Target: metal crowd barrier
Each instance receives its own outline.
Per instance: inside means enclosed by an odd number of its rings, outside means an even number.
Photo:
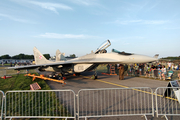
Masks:
[[[8,118],[54,118],[66,118],[64,119],[72,118],[76,119],[75,109],[76,111],[75,104],[75,95],[74,91],[70,90],[31,90],[27,90],[25,91],[9,91],[5,93],[5,119]]]
[[[159,115],[163,116],[167,119],[168,114],[169,115],[174,116],[179,116],[180,114],[180,87],[160,87],[158,88],[157,88],[155,92],[156,108],[156,116],[158,117]]]
[[[153,97],[153,93],[151,88],[146,87],[142,87],[140,88],[127,88],[101,89],[84,89],[79,91],[77,101],[78,99],[78,114],[79,118],[84,118],[86,119],[92,117],[102,117],[121,116],[128,116],[143,115],[147,119],[146,115],[154,115]]]
[[[4,92],[0,90],[0,119],[2,120],[3,114],[3,104],[4,100],[3,102],[4,98]]]
[[[156,117],[163,116],[167,119],[167,116],[180,116],[180,87],[160,87],[155,90],[155,93],[153,93],[151,88],[145,87],[138,87],[136,88],[113,88],[91,89],[84,89],[80,90],[76,96],[73,90],[36,90],[32,91],[28,90],[18,91],[7,91],[4,96],[4,91],[0,91],[0,106],[1,120],[4,116],[5,120],[7,118],[13,119],[11,118],[55,118],[76,119],[76,114],[78,117],[78,119],[83,118],[103,117],[122,116],[135,116],[140,115],[145,116],[145,120],[147,115],[154,116],[154,104],[155,106]],[[153,102],[153,95],[155,95],[155,105]],[[76,101],[76,97],[77,95],[77,104]],[[4,106],[5,110],[2,110]]]

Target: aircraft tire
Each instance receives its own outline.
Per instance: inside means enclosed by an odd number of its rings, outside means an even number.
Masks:
[[[91,79],[96,80],[97,78],[97,76],[93,75],[91,78]]]
[[[80,76],[80,73],[75,73],[76,76]]]

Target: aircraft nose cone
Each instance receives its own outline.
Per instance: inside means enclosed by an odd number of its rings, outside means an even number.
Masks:
[[[147,62],[153,62],[158,60],[158,59],[153,57],[149,57],[147,56],[146,58]]]
[[[137,62],[140,63],[144,63],[153,62],[159,60],[156,58],[142,55],[138,55],[140,56],[137,56]]]

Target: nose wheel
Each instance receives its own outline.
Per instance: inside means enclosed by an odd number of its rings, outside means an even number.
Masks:
[[[94,80],[98,78],[96,69],[95,68],[94,75],[90,78]]]

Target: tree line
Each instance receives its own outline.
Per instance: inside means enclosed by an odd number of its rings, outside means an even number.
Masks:
[[[30,55],[22,54],[21,52],[21,54],[13,56],[12,57],[7,54],[5,55],[0,56],[0,59],[34,59],[34,55]],[[46,59],[49,59],[50,58],[50,54],[43,54]]]
[[[180,56],[178,57],[166,57],[160,59],[164,59],[175,60],[180,60]]]
[[[30,55],[22,54],[21,52],[21,54],[13,56],[9,56],[8,54],[0,56],[0,59],[34,59],[34,55]],[[43,56],[47,59],[51,58],[50,57],[50,54],[43,54]],[[75,59],[76,55],[74,54],[71,55],[66,57],[74,57]]]

